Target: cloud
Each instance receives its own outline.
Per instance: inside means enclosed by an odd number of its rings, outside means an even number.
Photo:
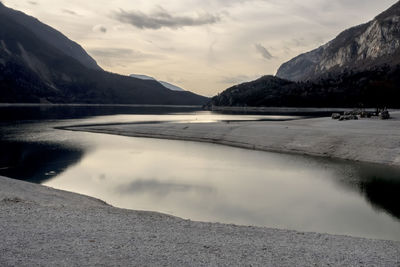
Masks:
[[[269,51],[263,46],[260,44],[255,44],[255,49],[256,47],[257,52],[261,54],[263,58],[269,60],[273,58],[273,57]]]
[[[159,8],[159,10],[150,14],[146,14],[142,12],[138,11],[132,11],[128,12],[121,9],[120,11],[114,14],[114,17],[121,22],[130,24],[140,29],[155,29],[153,30],[164,28],[162,27],[175,29],[187,26],[199,26],[203,25],[214,24],[220,21],[220,17],[207,13],[200,14],[196,17],[184,16],[176,16],[172,15],[162,8]]]
[[[107,28],[104,26],[100,24],[98,25],[97,25],[93,27],[93,31],[98,32],[105,33],[107,32]]]
[[[98,49],[89,49],[88,51],[92,54],[96,56],[110,58],[121,58],[128,57],[136,55],[136,56],[143,55],[145,55],[142,53],[131,49],[117,48],[100,48]]]
[[[29,4],[34,5],[38,5],[38,2],[34,1],[27,1]]]
[[[159,55],[144,53],[140,51],[136,50],[121,48],[95,48],[91,49],[88,49],[89,54],[93,56],[97,61],[104,65],[109,67],[124,66],[127,64],[138,62],[142,62],[150,60],[159,60],[165,58],[161,55]]]
[[[78,14],[74,11],[66,9],[62,9],[62,12],[68,14],[72,15],[76,15]]]

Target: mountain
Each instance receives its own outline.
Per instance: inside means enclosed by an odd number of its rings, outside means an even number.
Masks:
[[[287,93],[296,89],[296,84],[297,83],[271,76],[264,76],[254,81],[240,84],[227,89],[220,94],[212,98],[208,106],[271,106],[283,104],[281,100]]]
[[[163,81],[159,81],[163,86],[171,90],[176,91],[186,91],[182,88],[167,82]]]
[[[363,71],[375,66],[384,64],[394,66],[400,63],[400,1],[379,15],[370,22],[346,30],[339,34],[335,39],[324,45],[307,53],[298,56],[282,65],[278,70],[276,76],[280,78],[295,81],[300,81],[313,80],[326,77],[327,74],[334,75],[348,70],[357,71]]]
[[[22,13],[0,5],[0,102],[16,103],[14,102],[27,103],[47,102],[56,103],[96,103],[119,104],[152,104],[197,105],[203,104],[209,99],[189,92],[178,92],[169,90],[157,82],[133,78],[103,71],[78,44],[74,43],[57,31]]]
[[[282,65],[279,69],[276,76],[265,76],[253,81],[237,85],[227,89],[220,94],[212,98],[206,106],[210,108],[214,106],[262,106],[285,107],[385,107],[400,108],[400,47],[400,1],[368,23],[351,28],[343,32],[336,38],[330,42],[310,52],[301,55]]]
[[[383,107],[400,108],[400,69],[400,64],[395,67],[383,66],[375,67],[367,71],[355,72],[345,72],[339,75],[312,82],[308,81],[304,82],[295,82],[283,79],[273,76],[265,76],[254,81],[234,86],[226,90],[220,94],[212,98],[206,107],[211,108],[214,106],[243,106],[266,107],[348,107],[352,108],[357,107]]]
[[[129,76],[131,77],[140,79],[145,80],[152,80],[156,81],[156,79],[150,76],[139,74],[130,74]]]
[[[58,31],[41,22],[35,18],[27,15],[19,11],[14,10],[6,7],[0,3],[0,16],[4,16],[10,19],[23,26],[49,45],[51,45],[57,48],[62,51],[67,55],[79,61],[80,63],[89,68],[99,70],[101,69],[97,64],[95,60],[89,56],[85,50],[78,44],[68,39],[68,38]]]
[[[155,78],[145,75],[135,74],[131,74],[130,77],[146,80],[153,80],[158,82],[168,89],[175,91],[185,91],[184,89],[170,83],[163,81],[156,80]]]

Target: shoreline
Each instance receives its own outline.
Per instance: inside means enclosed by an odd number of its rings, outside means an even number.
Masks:
[[[328,107],[323,108],[307,107],[264,107],[242,106],[213,106],[206,108],[206,110],[215,111],[226,111],[249,112],[282,112],[286,113],[305,112],[340,112],[351,111],[355,108],[335,107],[330,108]],[[364,110],[371,111],[376,110],[372,108],[367,108]]]
[[[181,108],[199,108],[199,109],[203,106],[199,105],[164,105],[158,104],[160,105],[154,104],[100,104],[80,103],[0,103],[0,107],[47,107],[45,106],[54,107],[63,107],[61,106],[70,107],[74,107],[72,106],[81,107],[160,107]]]
[[[400,167],[400,111],[392,112],[392,120],[365,119],[348,121],[339,121],[326,118],[303,119],[288,121],[274,121],[198,123],[129,124],[97,125],[74,126],[60,127],[65,130],[80,131],[127,136],[205,142],[270,152],[297,154],[329,158],[333,158]]]
[[[360,110],[359,108],[339,107],[323,107],[319,108],[313,107],[265,107],[243,106],[214,106],[210,107],[205,107],[204,110],[220,112],[231,112],[252,113],[256,113],[261,112],[259,113],[276,114],[292,114],[301,113],[299,114],[305,113],[305,114],[309,113],[311,114],[316,112],[319,113],[341,113],[348,112],[356,110]],[[364,111],[373,112],[377,109],[376,108],[369,108],[363,108]],[[396,108],[388,109],[392,112],[400,112],[400,109]]]
[[[346,266],[373,265],[398,266],[400,262],[400,242],[287,230],[216,223],[198,222],[154,212],[127,210],[113,207],[100,200],[90,197],[8,178],[0,176],[0,232],[3,241],[0,245],[0,265],[30,266],[35,265],[45,266],[64,265],[120,265],[139,266],[147,265],[192,266],[224,266],[241,265],[304,266],[317,265]]]
[[[20,266],[123,265],[136,266],[153,265],[184,266],[312,266],[400,266],[400,241],[381,240],[347,236],[250,226],[193,221],[155,212],[130,210],[113,207],[99,199],[0,176],[0,234],[3,240],[0,244],[0,266]],[[323,157],[346,156],[351,160],[364,161],[395,166],[400,166],[400,112],[393,112],[393,119],[388,121],[374,120],[345,121],[341,122],[326,118],[305,119],[292,121],[195,123],[134,124],[69,126],[61,129],[132,136],[208,142],[245,148],[286,153],[304,154]]]

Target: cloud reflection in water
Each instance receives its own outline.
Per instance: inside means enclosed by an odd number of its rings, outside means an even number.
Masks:
[[[175,193],[180,193],[193,192],[201,194],[213,194],[217,190],[209,186],[197,185],[191,184],[187,184],[164,181],[160,181],[156,179],[139,179],[129,184],[118,187],[117,191],[124,194],[146,194],[144,193],[155,195],[153,196],[163,197]]]

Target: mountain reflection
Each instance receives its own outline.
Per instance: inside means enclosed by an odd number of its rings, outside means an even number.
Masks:
[[[103,116],[107,115],[124,114],[168,114],[180,112],[192,112],[200,110],[198,107],[180,107],[146,106],[137,107],[135,106],[106,106],[108,105],[100,106],[77,105],[69,106],[46,105],[34,106],[0,106],[0,122],[6,122],[22,120],[46,120],[79,119],[96,116]]]
[[[360,163],[352,167],[354,172],[351,176],[351,180],[347,178],[340,180],[340,183],[346,187],[355,190],[363,196],[375,209],[387,212],[398,219],[400,219],[400,205],[399,207],[400,199],[400,169],[395,167],[391,167],[379,165]]]
[[[397,218],[400,219],[400,193],[400,181],[386,181],[377,177],[371,181],[360,183],[361,192],[365,195],[367,200],[375,207],[379,209],[383,209]]]
[[[24,142],[15,142],[1,141],[0,144],[1,149],[0,158],[0,175],[36,183],[41,183],[63,172],[69,167],[79,162],[85,153],[81,150],[63,146],[59,144]]]

